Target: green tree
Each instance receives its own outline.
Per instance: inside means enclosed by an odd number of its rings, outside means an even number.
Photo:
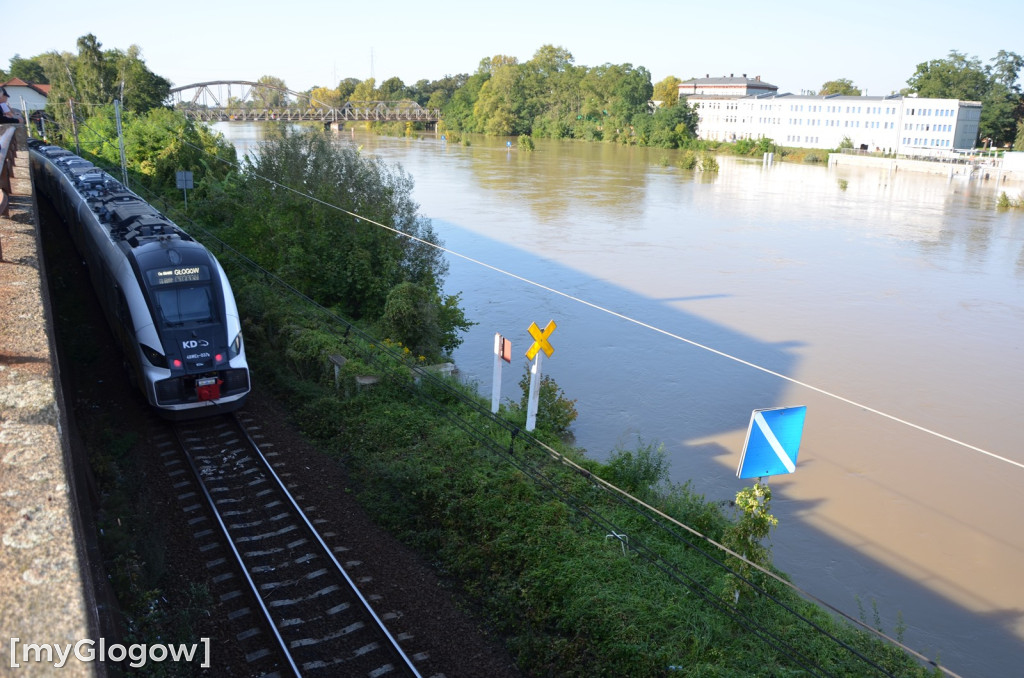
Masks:
[[[83,120],[104,107],[112,104],[115,99],[120,100],[125,110],[139,113],[162,105],[169,95],[170,81],[151,72],[142,60],[140,47],[132,45],[126,51],[101,49],[102,45],[93,34],[88,34],[78,38],[78,54],[50,52],[33,58],[42,66],[45,76],[51,87],[47,105],[47,113],[56,120],[60,129],[69,132],[71,128],[70,111],[73,100],[77,119]]]
[[[908,80],[909,87],[903,90],[902,94],[916,94],[921,97],[961,99],[982,102],[982,107],[979,134],[997,146],[1012,143],[1015,135],[1016,123],[1021,119],[1022,111],[1021,89],[1018,83],[1019,75],[1024,64],[1024,57],[1001,49],[988,66],[983,66],[978,57],[968,57],[954,50],[948,58],[919,64],[914,76]]]
[[[487,134],[498,136],[529,133],[532,121],[525,115],[527,102],[525,87],[524,70],[515,58],[499,55],[491,58],[491,77],[483,84],[473,109],[476,127]]]
[[[131,45],[125,53],[114,51],[108,53],[107,60],[113,62],[116,74],[114,97],[122,102],[122,106],[127,110],[142,112],[161,106],[168,99],[171,85],[168,80],[151,72],[141,58],[141,50],[137,45]]]
[[[310,90],[308,94],[310,98],[311,105],[318,107],[325,106],[337,108],[341,106],[344,102],[338,95],[338,91],[325,87],[315,87]]]
[[[843,78],[844,79],[831,80],[824,83],[817,94],[821,96],[832,95],[855,96],[861,96],[862,92],[861,89],[857,88],[851,80]]]
[[[947,58],[918,63],[914,75],[907,80],[908,87],[900,91],[904,96],[912,94],[925,98],[945,98],[976,101],[982,101],[989,87],[989,80],[978,57],[968,57],[953,49]]]
[[[378,100],[376,89],[376,82],[374,78],[369,78],[359,83],[354,89],[349,100],[364,102]]]
[[[127,166],[132,175],[145,181],[147,190],[177,199],[182,196],[176,186],[176,171],[181,170],[192,171],[197,188],[206,183],[224,181],[233,171],[237,160],[234,148],[222,135],[213,133],[209,128],[186,119],[182,113],[161,106],[142,113],[125,110],[122,121]],[[95,111],[80,127],[79,136],[83,151],[94,156],[100,164],[108,168],[120,167],[120,153],[113,107],[109,105]]]
[[[615,68],[620,70],[621,76],[614,89],[611,104],[611,113],[624,120],[629,120],[638,113],[647,113],[653,90],[650,73],[642,66],[634,68],[628,63]]]
[[[16,54],[10,59],[10,69],[5,79],[15,78],[19,78],[27,82],[38,84],[48,84],[49,82],[45,72],[42,57],[38,56],[30,58],[23,58]]]
[[[455,297],[442,294],[447,265],[430,221],[417,213],[418,206],[412,199],[413,180],[399,167],[391,167],[375,156],[364,156],[353,147],[336,145],[324,132],[315,130],[294,132],[282,125],[246,164],[236,186],[226,190],[206,219],[223,223],[226,238],[258,262],[322,305],[334,308],[355,320],[381,326],[424,349],[448,350],[458,344],[458,333],[468,326]],[[412,317],[429,320],[433,336],[411,335]],[[274,177],[276,184],[271,186],[263,177]],[[401,283],[411,284],[395,292]]]
[[[575,66],[573,55],[566,48],[544,45],[536,52],[531,60],[525,64],[525,89],[529,100],[523,114],[532,118],[531,134],[553,138],[571,137],[573,124],[578,119],[582,105],[580,82],[585,69]]]
[[[409,93],[403,81],[396,76],[382,82],[377,93],[381,101],[394,101],[408,99],[410,98]]]
[[[987,70],[990,80],[990,87],[982,102],[981,119],[979,129],[982,137],[991,138],[993,146],[1000,147],[1014,144],[1019,124],[1024,117],[1024,100],[1019,82],[1020,74],[1024,66],[1024,57],[1015,53],[1000,50],[992,60]]]
[[[680,104],[659,107],[652,116],[652,127],[648,145],[669,148],[677,148],[685,146],[688,141],[696,139],[699,120],[699,115],[694,108],[684,102]]]
[[[340,81],[337,88],[339,100],[343,103],[352,100],[352,96],[360,82],[357,78],[348,77]]]
[[[459,333],[470,325],[457,309],[458,295],[444,298],[435,288],[410,282],[401,282],[392,289],[387,296],[383,313],[378,325],[384,337],[402,344],[417,356],[434,357],[448,355],[463,342]],[[451,315],[452,309],[457,311],[455,315]]]
[[[280,107],[286,105],[289,99],[286,85],[283,79],[269,75],[263,75],[256,80],[261,86],[253,88],[254,105],[260,107]]]
[[[470,132],[477,131],[476,119],[474,115],[474,109],[484,84],[490,79],[489,71],[479,70],[467,79],[465,83],[454,92],[443,109],[443,115],[445,123],[451,129]]]
[[[458,89],[466,83],[469,77],[467,74],[460,74],[455,76],[447,75],[439,80],[430,82],[423,85],[417,83],[415,95],[417,100],[420,104],[429,108],[444,108]]]
[[[110,64],[101,48],[101,44],[94,35],[88,34],[79,38],[77,42],[78,54],[74,62],[74,99],[86,105],[104,105],[109,103],[115,98],[112,89],[115,78],[115,67]]]
[[[999,50],[996,57],[991,60],[991,65],[988,71],[993,83],[1001,85],[1014,94],[1020,95],[1022,91],[1020,83],[1021,72],[1024,67],[1024,56],[1003,50]]]
[[[678,101],[678,86],[682,81],[671,74],[654,85],[652,97],[656,102],[660,102],[660,106],[674,106]]]

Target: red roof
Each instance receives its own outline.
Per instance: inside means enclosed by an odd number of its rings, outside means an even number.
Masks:
[[[45,97],[48,97],[51,89],[50,84],[40,84],[30,83],[18,78],[14,78],[0,84],[1,87],[14,86],[27,87],[37,92]]]

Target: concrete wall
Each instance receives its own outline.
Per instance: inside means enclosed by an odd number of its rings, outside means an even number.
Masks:
[[[3,257],[0,263],[0,644],[0,674],[32,676],[58,675],[80,677],[106,674],[102,666],[72,659],[59,671],[51,664],[22,660],[24,646],[32,644],[66,644],[97,637],[99,622],[84,544],[77,485],[72,473],[67,421],[58,382],[44,267],[38,234],[38,219],[28,168],[24,126],[18,126],[19,145],[8,215],[0,218],[0,243]]]
[[[869,167],[892,171],[910,171],[950,177],[965,177],[1020,186],[1024,184],[1024,162],[1019,166],[1007,167],[1004,162],[1002,167],[987,165],[978,165],[897,158],[886,158],[851,154],[833,153],[829,155],[829,166],[850,166]]]

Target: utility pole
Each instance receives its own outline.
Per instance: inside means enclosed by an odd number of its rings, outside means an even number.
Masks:
[[[128,187],[128,178],[126,166],[126,158],[125,154],[121,116],[121,103],[118,99],[114,101],[116,122],[118,136],[123,183],[126,188]]]

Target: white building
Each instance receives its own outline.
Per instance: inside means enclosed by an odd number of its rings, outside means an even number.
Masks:
[[[26,121],[34,112],[45,109],[50,88],[49,84],[35,84],[29,83],[19,78],[14,78],[0,84],[7,90],[9,97],[8,105]]]
[[[698,138],[732,142],[744,139],[770,138],[778,145],[826,149],[835,149],[848,138],[854,148],[911,155],[943,155],[954,150],[972,149],[977,141],[981,108],[980,102],[945,99],[929,99],[896,95],[883,96],[799,95],[777,93],[777,87],[762,82],[759,76],[753,80],[742,78],[707,78],[679,84],[680,99],[685,98],[699,114]]]

